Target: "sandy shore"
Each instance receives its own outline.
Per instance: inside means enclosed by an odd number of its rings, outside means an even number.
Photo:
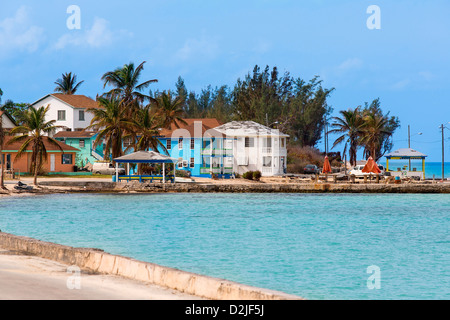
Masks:
[[[149,284],[112,275],[91,274],[83,272],[79,274],[73,273],[68,273],[68,266],[57,262],[33,256],[28,256],[5,250],[0,248],[0,300],[198,300],[198,297]]]

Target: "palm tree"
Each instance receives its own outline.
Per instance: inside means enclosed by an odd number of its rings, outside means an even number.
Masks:
[[[94,143],[94,148],[105,141],[105,153],[104,155],[105,159],[111,156],[111,160],[120,156],[123,154],[123,141],[124,137],[132,133],[135,128],[135,123],[127,115],[127,109],[123,107],[120,101],[114,97],[109,98],[99,97],[98,102],[103,108],[88,109],[87,111],[93,113],[94,116],[89,127],[95,129],[100,130]]]
[[[164,145],[160,141],[157,137],[160,135],[159,128],[161,127],[157,116],[151,112],[151,106],[147,105],[146,107],[140,109],[135,118],[135,127],[137,130],[135,133],[136,137],[135,142],[136,140],[135,151],[147,151],[150,149],[157,151],[158,147],[162,147],[163,151],[167,152]]]
[[[129,117],[138,107],[138,106],[147,100],[152,100],[149,96],[142,94],[141,91],[148,87],[150,84],[158,81],[157,79],[149,80],[139,84],[139,79],[143,70],[144,61],[139,66],[135,68],[134,63],[125,64],[124,66],[113,71],[107,72],[101,78],[104,82],[104,88],[108,85],[114,86],[112,90],[105,94],[105,97],[110,97],[114,96],[119,98],[122,105],[129,110]]]
[[[15,142],[23,142],[17,153],[16,159],[20,158],[30,146],[32,151],[31,157],[30,172],[34,172],[34,185],[37,185],[37,178],[39,171],[44,163],[47,159],[47,152],[44,140],[55,146],[62,151],[61,145],[54,138],[46,137],[61,126],[54,126],[55,120],[45,122],[45,116],[49,109],[50,105],[46,107],[43,106],[38,109],[32,108],[19,112],[17,115],[19,119],[20,125],[11,130],[11,135],[18,134],[11,139],[8,144],[11,144]]]
[[[54,83],[58,86],[53,90],[56,92],[65,94],[70,95],[75,94],[79,87],[84,81],[84,80],[77,83],[77,76],[71,72],[67,73],[62,74],[62,78],[59,79]]]
[[[383,155],[377,154],[377,150],[380,150],[383,139],[387,136],[393,135],[392,134],[387,127],[388,123],[388,119],[382,115],[370,112],[366,112],[364,115],[364,123],[362,127],[361,144],[365,145],[365,153],[366,157],[371,156],[376,162]]]
[[[4,184],[4,162],[3,155],[2,151],[4,146],[6,133],[3,128],[3,119],[1,111],[0,112],[0,164],[0,188],[5,189],[6,189],[5,185]]]
[[[351,165],[356,165],[357,157],[357,150],[359,143],[360,136],[362,132],[364,123],[359,107],[353,110],[352,109],[340,111],[341,117],[333,117],[334,123],[331,124],[332,130],[329,131],[329,133],[337,133],[342,135],[337,138],[333,144],[332,149],[342,142],[345,142],[344,155],[347,151],[347,145],[349,145],[349,156]]]
[[[155,103],[153,104],[156,109],[156,113],[161,119],[162,123],[162,127],[170,129],[171,125],[174,125],[178,128],[180,128],[180,124],[188,124],[182,119],[185,113],[183,107],[183,99],[180,97],[173,97],[170,91],[163,91],[157,98]]]

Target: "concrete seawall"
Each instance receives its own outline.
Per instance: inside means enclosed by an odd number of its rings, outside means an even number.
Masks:
[[[196,274],[116,255],[109,254],[97,249],[75,248],[42,241],[26,237],[17,236],[0,232],[0,247],[9,250],[40,257],[69,265],[75,265],[82,269],[102,274],[110,274],[161,286],[207,299],[218,300],[300,300],[300,297],[276,291],[249,286],[226,280]]]
[[[394,184],[381,184],[371,183],[365,184],[335,183],[288,183],[284,184],[270,183],[234,184],[211,183],[209,184],[186,183],[168,184],[164,185],[160,184],[150,184],[134,182],[128,183],[100,182],[72,181],[43,181],[39,185],[53,187],[65,187],[65,191],[84,192],[127,192],[131,191],[152,193],[153,192],[171,192],[214,193],[224,192],[227,193],[392,193],[450,193],[450,183],[440,184],[402,184],[398,185]]]

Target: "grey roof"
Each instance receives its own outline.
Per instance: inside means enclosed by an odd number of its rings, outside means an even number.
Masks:
[[[403,148],[394,151],[384,156],[387,157],[426,157],[428,156],[416,150],[409,148]]]
[[[172,158],[168,156],[152,151],[139,151],[129,154],[128,154],[118,158],[115,158],[114,161],[119,163],[124,162],[128,162],[155,163],[174,163],[178,161],[178,159]]]
[[[228,136],[277,136],[290,137],[287,135],[282,133],[277,129],[273,129],[253,121],[232,121],[220,126],[213,129],[217,131]]]

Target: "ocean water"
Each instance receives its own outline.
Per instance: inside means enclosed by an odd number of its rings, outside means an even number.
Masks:
[[[425,162],[425,173],[426,179],[433,179],[433,174],[435,177],[435,179],[442,179],[442,162]],[[389,164],[390,169],[395,171],[399,168],[403,168],[404,166],[409,167],[409,161],[399,160],[391,160]],[[422,171],[422,160],[412,160],[411,164],[412,168],[416,168],[417,171]],[[445,179],[450,178],[450,162],[444,162],[444,175]],[[386,161],[380,162],[386,167]]]
[[[380,194],[154,194],[137,195],[66,194],[0,199],[0,229],[4,232],[27,236],[71,246],[100,248],[108,252],[189,271],[298,295],[308,299],[450,299],[450,195],[400,194],[396,195]],[[375,289],[371,284],[380,284]]]

